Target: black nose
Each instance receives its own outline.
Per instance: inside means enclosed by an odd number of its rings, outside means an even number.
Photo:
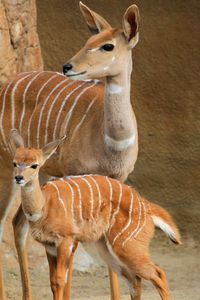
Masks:
[[[65,74],[70,70],[71,70],[73,66],[71,65],[73,64],[68,63],[64,65],[63,66],[63,73]]]
[[[15,179],[17,183],[18,183],[25,178],[22,177],[24,176],[19,175],[14,177],[16,178]]]

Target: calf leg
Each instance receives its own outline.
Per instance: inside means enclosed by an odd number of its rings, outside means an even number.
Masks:
[[[21,275],[21,279],[23,292],[23,300],[31,300],[32,298],[31,288],[29,275],[28,264],[27,253],[26,246],[27,238],[29,230],[29,226],[28,221],[27,221],[22,209],[22,208],[21,204],[13,220],[13,226],[14,232],[15,244],[17,251],[19,262]]]

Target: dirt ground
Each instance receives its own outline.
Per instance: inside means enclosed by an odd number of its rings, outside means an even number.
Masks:
[[[183,238],[183,245],[179,247],[172,245],[159,232],[153,241],[151,247],[151,251],[154,261],[166,270],[173,299],[178,300],[200,300],[200,237],[199,233],[200,223],[200,170],[199,166],[200,148],[200,90],[199,86],[200,60],[200,41],[199,37],[200,19],[200,1],[190,0],[154,0],[148,1],[138,0],[134,1],[140,7],[142,25],[140,33],[140,42],[133,53],[134,63],[134,74],[132,78],[132,102],[139,126],[139,156],[134,173],[129,175],[129,182],[139,190],[142,195],[162,205],[172,213],[181,231]],[[89,36],[87,29],[78,7],[78,1],[64,0],[38,0],[38,26],[43,55],[46,69],[61,71],[62,65],[79,50]],[[90,273],[81,273],[75,272],[73,280],[72,299],[95,299],[100,300],[109,299],[109,288],[106,268],[102,266]],[[34,299],[51,299],[51,295],[48,280],[47,263],[43,256],[43,250],[34,242],[30,242],[30,264],[32,284]],[[17,300],[21,299],[19,271],[15,253],[13,249],[11,227],[8,223],[5,238],[4,264],[8,299]],[[125,0],[86,0],[86,4],[101,14],[115,26],[120,26],[121,18],[125,10],[133,1]],[[144,282],[144,300],[160,299],[151,284]],[[122,299],[129,299],[127,289],[124,282],[121,287]]]
[[[151,246],[151,253],[154,262],[162,267],[166,272],[173,300],[200,300],[200,251],[194,241],[189,243],[185,241],[182,246],[177,247],[168,242],[164,236],[158,233]],[[110,299],[109,294],[109,278],[107,273],[107,269],[97,257],[92,247],[89,252],[94,255],[98,262],[98,266],[90,272],[85,273],[74,271],[72,290],[72,299],[77,300],[105,300]],[[31,254],[29,255],[31,279],[33,294],[33,299],[52,299],[51,291],[49,286],[47,261],[44,256],[44,249],[32,241],[29,248],[32,249]],[[7,292],[7,298],[13,300],[21,300],[21,293],[19,269],[16,257],[5,244],[4,259],[6,284]],[[145,281],[143,284],[143,294],[142,299],[147,300],[153,300],[160,299],[156,291],[151,283]],[[121,296],[122,300],[130,299],[125,282],[121,278],[120,282]]]

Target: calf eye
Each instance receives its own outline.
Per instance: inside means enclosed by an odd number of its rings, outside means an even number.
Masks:
[[[34,164],[30,167],[33,169],[37,169],[38,165],[39,164]]]
[[[102,46],[101,49],[105,51],[109,51],[108,52],[113,50],[114,49],[114,45],[112,44],[106,44]]]
[[[16,167],[17,167],[17,165],[14,161],[13,163],[13,166]]]

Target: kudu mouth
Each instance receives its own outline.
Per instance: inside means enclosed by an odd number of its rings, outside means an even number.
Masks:
[[[68,77],[72,77],[82,75],[88,73],[85,71],[81,71],[83,72],[75,73],[73,72],[72,74],[68,74],[68,72],[64,72],[64,75]]]

